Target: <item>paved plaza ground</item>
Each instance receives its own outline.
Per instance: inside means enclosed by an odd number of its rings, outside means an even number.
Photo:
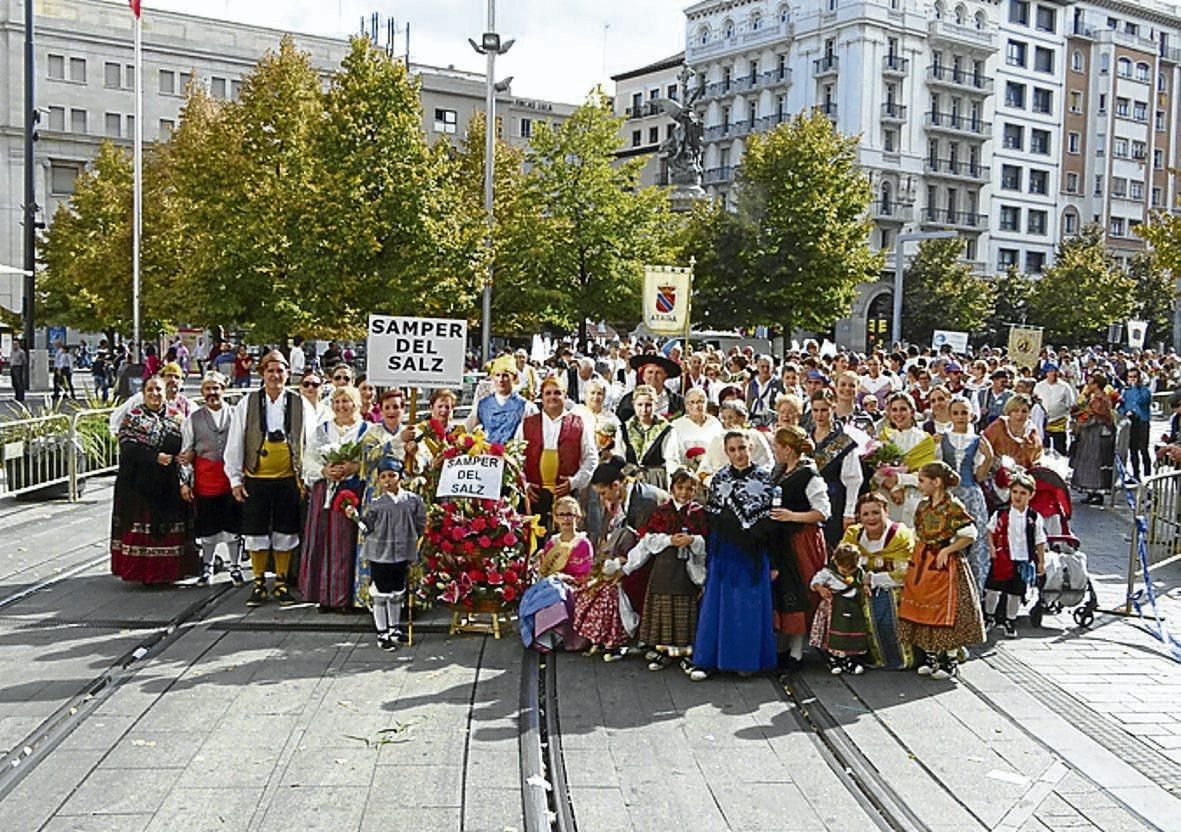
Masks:
[[[105,558],[111,480],[95,480],[79,504],[0,502],[0,744],[7,756],[0,774],[0,829],[9,830],[395,830],[525,830],[522,793],[542,786],[521,779],[523,652],[512,628],[501,640],[479,635],[447,636],[439,613],[427,614],[413,646],[391,656],[377,649],[365,616],[323,615],[308,607],[246,609],[244,589],[231,589],[221,576],[212,588],[144,589],[110,577]],[[1081,630],[1064,614],[1035,632],[1023,617],[1018,638],[977,649],[958,685],[896,672],[833,679],[815,666],[802,676],[803,690],[785,691],[774,678],[720,676],[696,685],[675,669],[652,674],[638,658],[611,664],[577,655],[555,656],[562,762],[578,830],[842,830],[882,828],[881,815],[832,763],[809,720],[819,708],[833,721],[828,735],[856,746],[869,773],[912,812],[920,830],[1181,830],[1181,670],[1139,620],[1100,613],[1091,629]],[[1078,507],[1075,527],[1088,552],[1104,609],[1123,602],[1129,528],[1128,512]],[[1168,623],[1181,622],[1181,569],[1172,565],[1156,575]],[[169,625],[181,613],[193,618],[174,631]]]

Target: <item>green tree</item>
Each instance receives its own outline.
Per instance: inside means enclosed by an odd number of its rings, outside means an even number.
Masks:
[[[678,260],[687,263],[692,257],[695,261],[692,316],[695,324],[704,329],[730,329],[750,326],[753,310],[749,295],[742,290],[746,280],[746,271],[742,257],[749,227],[740,221],[738,216],[725,209],[719,200],[703,200],[695,206],[684,221],[683,248]]]
[[[991,283],[993,302],[991,310],[984,320],[975,339],[978,343],[995,345],[1007,343],[1010,325],[1016,323],[1020,324],[1028,322],[1029,312],[1029,299],[1034,287],[1034,280],[1019,271],[1015,265],[1010,265],[1007,270],[993,277]]]
[[[1126,320],[1133,309],[1135,282],[1117,267],[1106,245],[1102,227],[1090,223],[1079,235],[1065,240],[1059,244],[1054,263],[1036,283],[1029,300],[1030,323],[1045,327],[1047,336],[1046,342],[1073,345],[1095,341],[1104,337],[1103,332],[1109,324]]]
[[[1176,282],[1172,275],[1160,268],[1155,251],[1139,252],[1131,260],[1127,272],[1134,284],[1134,301],[1131,318],[1148,322],[1146,344],[1162,342],[1170,346],[1173,342],[1174,314],[1177,297]]]
[[[617,322],[636,321],[640,310],[640,281],[643,263],[667,258],[670,222],[666,194],[660,189],[638,187],[642,160],[616,161],[621,121],[613,117],[608,99],[597,91],[560,126],[537,125],[526,158],[528,169],[523,196],[528,202],[512,235],[507,237],[517,249],[521,277],[546,290],[551,301],[546,314],[554,324],[578,329],[580,338],[585,339],[587,318]]]
[[[905,273],[902,315],[902,335],[908,341],[919,344],[930,344],[934,329],[943,329],[971,332],[978,330],[993,309],[993,287],[987,279],[974,273],[971,267],[962,260],[965,244],[961,238],[923,240]]]
[[[711,300],[728,291],[746,299],[759,299],[746,310],[745,323],[781,326],[789,333],[795,329],[824,331],[849,311],[859,283],[877,279],[884,261],[868,244],[872,223],[866,213],[872,197],[870,184],[857,159],[858,138],[841,136],[823,114],[800,115],[767,133],[751,136],[737,181],[737,225],[724,224],[717,230],[725,250],[740,252],[741,273],[730,267],[712,268],[701,277]]]
[[[1149,336],[1153,342],[1162,341],[1171,344],[1173,337],[1173,309],[1178,300],[1179,289],[1177,281],[1181,280],[1181,216],[1157,210],[1151,214],[1148,222],[1138,225],[1135,232],[1147,241],[1151,248],[1155,289],[1147,289],[1155,292],[1162,305],[1167,305],[1169,309],[1167,326],[1160,312],[1143,312],[1160,318],[1161,329],[1155,331],[1150,320]],[[1138,292],[1138,297],[1145,297]]]

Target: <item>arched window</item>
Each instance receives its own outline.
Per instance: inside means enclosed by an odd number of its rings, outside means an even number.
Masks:
[[[1138,62],[1136,65],[1136,76],[1138,80],[1146,82],[1150,81],[1150,68],[1148,64],[1144,62]]]
[[[975,28],[979,31],[985,30],[987,25],[987,18],[984,12],[981,10],[976,13],[975,18]]]
[[[708,25],[703,25],[699,28],[697,40],[699,44],[704,45],[708,43],[710,35],[710,31]]]
[[[944,4],[940,0],[936,0],[933,8],[933,12],[936,19],[943,19],[945,12]]]
[[[752,12],[750,23],[752,31],[758,31],[762,28],[763,22],[762,15],[759,11]]]
[[[723,37],[728,40],[733,38],[735,34],[735,26],[733,21],[729,19],[726,19],[723,24]]]
[[[959,25],[964,25],[967,18],[967,8],[962,3],[955,8],[955,22]]]
[[[790,8],[785,4],[779,5],[778,14],[778,18],[781,23],[787,23],[790,19]]]
[[[1117,62],[1117,74],[1121,77],[1128,78],[1132,78],[1132,64],[1131,60],[1125,57],[1120,57]]]

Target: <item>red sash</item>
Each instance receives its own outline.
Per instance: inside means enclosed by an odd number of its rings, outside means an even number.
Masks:
[[[199,496],[210,497],[222,495],[231,491],[231,485],[224,471],[223,461],[217,460],[211,460],[198,456],[194,460],[194,493]]]

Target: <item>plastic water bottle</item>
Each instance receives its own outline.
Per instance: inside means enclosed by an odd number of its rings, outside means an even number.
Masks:
[[[771,508],[781,507],[782,503],[783,491],[780,485],[773,486],[771,493]]]

